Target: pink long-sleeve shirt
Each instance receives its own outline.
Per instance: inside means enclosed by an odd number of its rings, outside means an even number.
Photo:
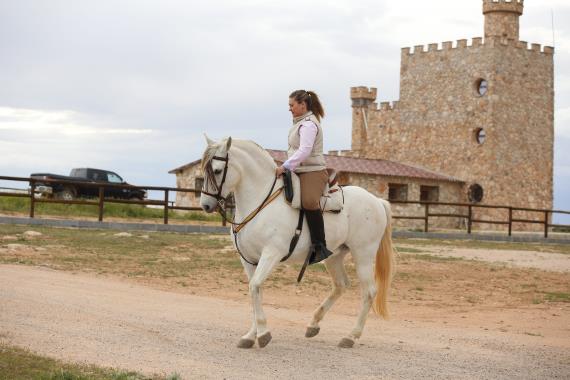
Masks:
[[[283,166],[287,169],[291,171],[295,171],[301,162],[302,162],[308,158],[312,150],[318,130],[317,126],[311,121],[306,121],[299,127],[300,141],[300,146],[290,158],[283,163]]]

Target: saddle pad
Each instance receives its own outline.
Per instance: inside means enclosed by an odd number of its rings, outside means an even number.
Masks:
[[[328,183],[325,187],[323,195],[320,200],[320,207],[323,212],[339,212],[343,209],[344,199],[343,192],[339,185],[335,183],[331,188]],[[301,209],[301,199],[300,180],[297,174],[291,173],[293,192],[293,199],[290,205],[296,209]]]

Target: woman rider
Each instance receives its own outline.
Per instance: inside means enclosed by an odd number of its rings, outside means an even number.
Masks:
[[[316,93],[312,91],[296,90],[289,95],[289,109],[293,117],[293,127],[289,130],[288,141],[288,159],[276,169],[276,175],[280,176],[286,169],[294,172],[300,177],[301,195],[301,204],[306,216],[310,232],[312,244],[310,254],[310,264],[321,261],[333,254],[326,247],[323,217],[320,207],[320,199],[328,180],[328,174],[323,154],[323,133],[319,122],[324,115],[324,110]]]

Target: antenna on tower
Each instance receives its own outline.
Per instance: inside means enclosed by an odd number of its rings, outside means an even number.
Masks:
[[[552,34],[552,46],[555,47],[555,35],[554,18],[554,11],[552,7],[551,10],[551,16]]]

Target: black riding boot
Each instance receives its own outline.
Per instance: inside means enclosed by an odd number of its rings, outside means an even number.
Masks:
[[[322,261],[333,254],[326,246],[325,234],[323,216],[321,210],[304,210],[309,227],[312,245],[310,255],[311,253],[309,264],[313,264]]]

